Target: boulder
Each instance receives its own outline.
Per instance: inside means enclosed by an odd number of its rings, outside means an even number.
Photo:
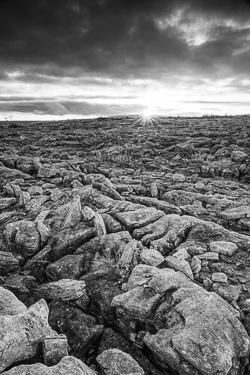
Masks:
[[[148,265],[154,266],[158,267],[159,266],[164,262],[164,258],[160,252],[152,248],[150,249],[145,248],[145,249],[142,250],[140,255],[142,262]]]
[[[27,309],[25,305],[20,301],[17,298],[12,292],[0,286],[0,317],[3,316],[9,315],[10,316],[17,315],[17,314],[25,312]]]
[[[68,344],[67,339],[65,335],[58,335],[55,337],[51,337],[44,339],[43,346],[43,352],[44,364],[50,366],[52,366],[58,364],[62,358],[68,356]]]
[[[185,275],[192,279],[193,279],[193,274],[191,268],[189,264],[185,259],[176,257],[177,256],[168,256],[165,258],[165,262],[168,267],[174,269],[174,270],[183,272]]]
[[[9,272],[13,272],[17,270],[19,265],[19,263],[18,259],[16,259],[12,253],[8,252],[0,251],[0,275],[5,275],[9,273]]]
[[[245,152],[238,150],[234,150],[236,151],[232,151],[231,156],[232,161],[238,162],[242,162],[246,160],[247,158],[248,160],[248,156]]]
[[[12,197],[13,198],[0,198],[0,211],[8,208],[16,203],[16,198]]]
[[[47,337],[51,336],[54,333],[48,323],[48,315],[49,311],[46,302],[43,299],[31,306],[28,310],[20,313],[18,315],[10,316],[9,315],[0,317],[0,373],[15,362],[31,358],[35,355],[39,344]]]
[[[40,285],[39,287],[34,290],[35,294],[38,299],[41,298],[52,300],[58,299],[61,300],[73,300],[77,299],[86,294],[85,285],[85,281],[80,281],[68,279],[61,279],[61,280]]]
[[[117,307],[116,312],[120,328],[127,337],[135,333],[135,327],[144,326],[145,333],[142,341],[151,352],[156,363],[163,369],[170,367],[182,375],[187,375],[198,370],[197,374],[207,375],[239,373],[244,369],[250,349],[250,340],[243,326],[239,320],[239,313],[230,305],[214,292],[208,292],[194,283],[182,273],[169,269],[159,269],[155,267],[143,265],[139,265],[134,268],[127,284],[126,292],[115,297],[111,304]]]
[[[15,367],[8,371],[4,372],[4,375],[62,375],[96,375],[96,373],[87,366],[80,360],[73,357],[65,356],[57,365],[50,367],[44,365],[39,363],[31,365],[22,365]]]
[[[53,281],[55,281],[66,278],[67,279],[77,279],[88,269],[87,266],[89,266],[88,258],[87,258],[86,254],[81,254],[79,255],[67,255],[65,256],[53,263],[50,263],[46,269],[46,273],[48,278]]]
[[[145,372],[145,375],[162,375],[162,372],[157,369],[153,364],[147,357],[147,355],[143,354],[139,347],[139,345],[142,343],[137,340],[136,344],[133,342],[127,340],[118,333],[114,331],[114,330],[110,328],[106,328],[101,336],[98,348],[98,355],[109,349],[119,349],[124,352],[128,354],[142,367]]]
[[[13,222],[6,225],[4,231],[4,236],[8,246],[11,251],[22,254],[26,258],[30,257],[37,253],[40,249],[40,235],[36,225],[33,221],[22,220],[20,221]]]
[[[117,256],[117,254],[118,250],[132,239],[128,231],[122,231],[121,232],[113,233],[96,237],[79,247],[78,248],[75,252],[75,254],[82,254],[88,251],[94,254],[98,252],[102,255],[107,255],[111,257],[113,257]]]
[[[129,375],[145,375],[145,373],[135,360],[128,354],[118,349],[111,349],[107,350],[98,355],[97,360],[105,375],[122,375],[120,374]]]
[[[70,347],[73,355],[80,359],[84,360],[87,352],[94,346],[97,340],[102,333],[104,327],[101,325],[96,325],[96,321],[94,317],[91,316],[84,313],[81,308],[71,305],[65,301],[54,301],[50,306],[49,322],[52,328],[60,334],[64,334],[67,336]]]
[[[68,228],[61,231],[57,233],[52,237],[52,241],[53,245],[50,253],[52,260],[57,260],[63,257],[63,256],[71,254],[78,248],[87,241],[95,236],[95,232],[94,228],[86,226],[84,223],[80,223],[73,228]]]
[[[111,215],[107,214],[102,214],[102,219],[103,217],[104,223],[108,234],[109,233],[114,233],[122,231],[122,227],[120,223],[114,219]]]
[[[220,213],[220,215],[223,219],[228,220],[235,220],[245,218],[249,218],[250,216],[250,207],[248,206],[239,206],[241,207],[237,207],[225,210]]]

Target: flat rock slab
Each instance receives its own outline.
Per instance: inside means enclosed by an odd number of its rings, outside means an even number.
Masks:
[[[238,248],[237,245],[231,242],[221,241],[214,241],[209,244],[210,251],[213,252],[221,254],[227,256],[231,256],[236,252]]]
[[[4,372],[4,375],[96,375],[96,373],[92,370],[80,360],[75,358],[76,357],[71,357],[67,356],[62,359],[56,366],[48,367],[42,364],[26,365],[22,365],[15,367],[8,371]]]
[[[129,375],[144,375],[145,373],[135,360],[128,354],[118,349],[109,349],[104,351],[97,357],[97,361],[102,369],[105,375],[122,375],[120,374]]]
[[[17,315],[11,316],[0,316],[0,373],[12,364],[16,362],[31,358],[36,354],[38,344],[42,342],[47,337],[51,336],[54,333],[48,323],[48,315],[49,311],[46,302],[42,300],[33,305],[26,311],[22,312]]]
[[[38,298],[42,298],[50,300],[60,299],[61,300],[72,300],[77,299],[86,294],[85,286],[85,282],[76,280],[66,279],[61,279],[61,280],[45,284],[43,284],[36,289],[35,290],[35,294]]]
[[[140,322],[149,323],[151,327],[155,326],[157,332],[153,334],[147,332],[143,339],[146,346],[150,349],[156,360],[163,368],[169,366],[181,374],[190,374],[185,369],[184,362],[188,364],[190,371],[198,370],[201,375],[210,375],[235,373],[248,356],[250,349],[250,341],[245,329],[239,320],[239,312],[214,292],[208,292],[194,283],[182,273],[169,269],[159,269],[155,267],[143,265],[139,265],[134,268],[127,284],[127,292],[117,296],[112,300],[112,305],[117,307],[117,315],[126,319],[126,331],[133,330],[133,324]],[[154,306],[158,306],[157,311]]]
[[[121,213],[117,213],[115,216],[118,221],[123,225],[124,225],[126,229],[130,230],[141,227],[154,222],[164,215],[164,213],[163,212],[158,210],[153,207],[148,207],[150,208],[144,208],[133,211],[130,211]]]
[[[241,206],[239,207],[231,208],[221,212],[220,215],[223,219],[230,220],[235,220],[245,218],[249,218],[250,216],[250,207],[248,206]]]
[[[217,273],[213,273],[212,276],[212,281],[217,283],[221,282],[219,283],[227,283],[227,275],[225,273],[219,272],[215,272]]]

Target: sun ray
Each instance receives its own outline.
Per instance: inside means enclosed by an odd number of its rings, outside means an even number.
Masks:
[[[148,124],[152,125],[154,124],[158,124],[158,122],[156,118],[152,114],[149,109],[147,109],[141,114],[140,114],[136,122],[134,123],[139,123],[143,125],[147,125]]]

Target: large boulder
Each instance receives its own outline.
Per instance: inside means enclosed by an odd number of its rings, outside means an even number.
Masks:
[[[163,369],[170,367],[182,375],[193,373],[205,375],[226,374],[240,374],[246,364],[250,349],[250,340],[244,328],[239,319],[239,312],[215,293],[210,293],[194,283],[182,273],[167,268],[161,269],[152,266],[138,265],[134,269],[128,281],[125,293],[114,297],[112,305],[117,307],[116,312],[120,328],[127,336],[132,336],[139,331],[135,327],[144,327],[144,334],[143,341],[145,345],[152,352],[155,362]]]
[[[49,311],[46,302],[43,300],[40,301],[31,306],[28,310],[13,316],[8,315],[0,317],[0,373],[8,367],[16,362],[31,358],[35,355],[39,344],[47,337],[52,336],[53,332],[48,323],[48,315]]]
[[[104,328],[102,325],[96,324],[96,319],[92,316],[85,314],[82,309],[76,306],[72,305],[68,302],[64,301],[54,301],[50,306],[49,322],[52,328],[56,330],[59,334],[66,334],[70,348],[73,355],[82,360],[86,360],[86,353],[90,350],[95,346],[97,340],[102,333]]]
[[[4,372],[4,375],[62,375],[95,375],[97,374],[81,361],[73,357],[67,356],[62,359],[57,365],[50,367],[44,365],[39,363],[31,365],[22,365],[15,367],[8,371]]]

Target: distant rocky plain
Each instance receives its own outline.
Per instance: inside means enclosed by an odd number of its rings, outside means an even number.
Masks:
[[[250,374],[249,356],[250,346],[250,116],[191,118],[158,117],[153,122],[141,123],[134,115],[104,118],[33,123],[0,122],[0,373],[8,375],[92,375],[96,374],[115,375],[245,375]]]

